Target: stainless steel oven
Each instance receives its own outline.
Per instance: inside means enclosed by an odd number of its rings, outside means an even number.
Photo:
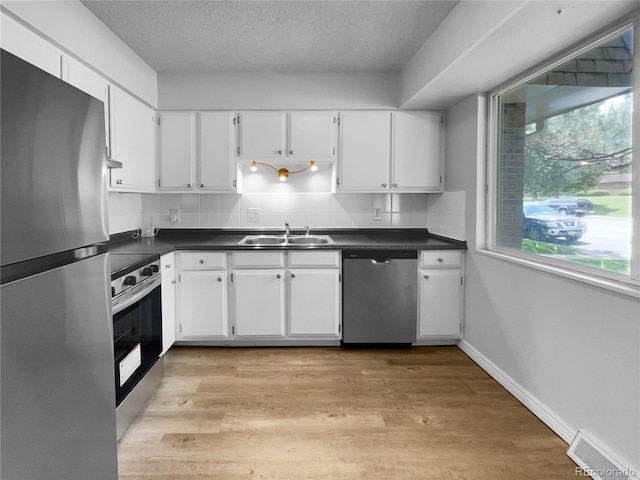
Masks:
[[[113,276],[111,284],[112,302],[116,405],[117,434],[119,439],[130,425],[162,379],[164,371],[160,355],[162,348],[161,274],[159,259],[143,265],[135,264]]]

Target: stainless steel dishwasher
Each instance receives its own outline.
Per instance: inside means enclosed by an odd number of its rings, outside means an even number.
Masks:
[[[343,255],[343,344],[384,344],[409,345],[416,340],[417,316],[418,255],[416,250],[344,250]]]

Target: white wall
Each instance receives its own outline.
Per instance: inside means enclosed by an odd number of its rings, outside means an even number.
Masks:
[[[2,7],[32,29],[64,51],[71,54],[100,73],[105,77],[155,108],[157,104],[157,74],[107,27],[81,3],[75,0],[57,1],[10,1],[2,0]]]
[[[465,315],[464,342],[528,393],[556,423],[557,430],[566,437],[584,428],[629,466],[640,472],[640,300],[628,297],[483,255],[476,251],[476,228],[483,219],[476,216],[476,201],[481,202],[482,196],[476,197],[476,165],[484,152],[477,150],[482,143],[484,113],[480,111],[478,96],[461,102],[447,111],[447,188],[466,191],[466,230],[469,249],[466,260]]]
[[[250,110],[254,109],[275,110],[316,109],[321,110],[344,109],[393,109],[397,107],[396,94],[398,75],[392,74],[306,74],[284,73],[238,73],[234,74],[160,74],[158,79],[159,85],[159,110]]]

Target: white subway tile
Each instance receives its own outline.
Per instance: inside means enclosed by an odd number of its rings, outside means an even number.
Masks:
[[[310,211],[314,213],[331,213],[332,198],[332,194],[324,194],[321,193],[317,194],[308,194],[308,200],[310,204]]]
[[[332,222],[331,227],[336,228],[348,228],[352,227],[352,223],[350,215],[346,213],[332,213]]]
[[[200,203],[200,194],[180,194],[180,213],[200,213],[201,206]]]
[[[310,226],[313,228],[332,228],[332,219],[333,217],[331,213],[312,213],[312,220]]]
[[[394,212],[391,216],[391,226],[395,228],[407,228],[411,227],[411,213],[396,213]]]
[[[220,213],[200,213],[200,228],[220,228]]]
[[[370,228],[373,226],[372,215],[371,213],[352,213],[350,215],[352,222],[352,226],[355,228]]]
[[[333,213],[339,214],[349,212],[351,211],[352,194],[342,194],[332,194],[331,211]]]
[[[391,212],[391,204],[392,194],[379,194],[375,193],[377,194],[372,194],[372,208],[380,208],[382,212]]]
[[[201,196],[200,205],[201,213],[211,213],[220,214],[220,194],[203,194]]]
[[[241,199],[242,195],[238,194],[220,194],[220,213],[238,213],[242,210],[241,203]]]
[[[225,212],[220,214],[220,228],[241,228],[240,214],[236,213],[229,213]]]
[[[361,193],[357,194],[352,194],[351,206],[349,211],[355,213],[367,213],[372,211],[372,198],[371,194],[365,193]]]

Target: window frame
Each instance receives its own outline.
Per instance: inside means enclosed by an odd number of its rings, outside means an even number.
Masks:
[[[640,20],[640,13],[590,36],[578,44],[546,60],[520,75],[513,78],[489,92],[486,97],[486,165],[483,173],[486,190],[480,194],[485,206],[484,216],[479,216],[479,220],[485,223],[478,228],[479,235],[477,251],[483,254],[614,291],[635,297],[640,299],[640,74]],[[498,214],[497,208],[498,186],[499,97],[577,56],[631,29],[633,32],[633,61],[632,88],[633,94],[631,184],[632,188],[631,205],[632,231],[632,243],[629,276],[622,274],[563,260],[517,250],[497,245],[497,236]]]

